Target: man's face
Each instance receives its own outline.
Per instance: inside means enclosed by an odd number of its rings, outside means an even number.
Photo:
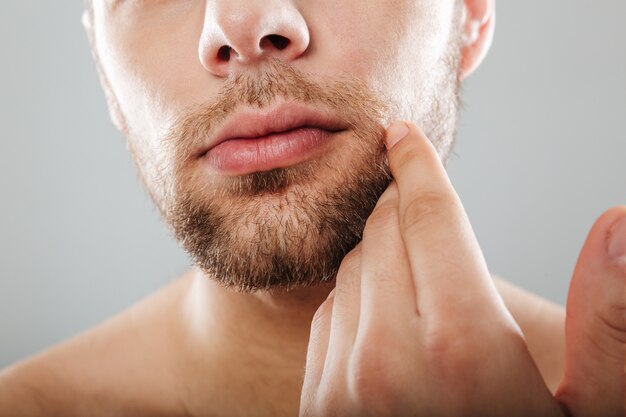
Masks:
[[[114,121],[125,135],[144,184],[174,234],[199,267],[216,280],[242,291],[306,285],[332,280],[344,255],[360,241],[365,221],[390,179],[382,138],[385,128],[392,119],[408,119],[423,127],[445,160],[453,143],[458,105],[460,7],[455,0],[95,0],[93,6],[93,43]],[[286,123],[296,120],[292,136],[277,134],[273,142],[263,138],[244,141],[234,139],[212,148],[227,125],[226,137],[256,114],[262,122],[291,112]],[[304,112],[327,121],[324,128],[297,119]],[[292,145],[296,151],[284,150]]]

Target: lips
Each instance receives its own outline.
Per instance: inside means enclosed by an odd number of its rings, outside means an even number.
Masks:
[[[220,127],[206,147],[200,151],[200,156],[206,159],[213,169],[223,174],[238,175],[290,166],[307,160],[316,155],[338,134],[348,129],[348,124],[331,115],[298,103],[284,102],[269,109],[263,110],[247,109],[234,114]]]

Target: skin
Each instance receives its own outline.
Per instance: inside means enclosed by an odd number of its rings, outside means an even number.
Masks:
[[[575,274],[568,307],[567,372],[555,396],[549,392],[527,349],[523,333],[503,303],[492,280],[466,214],[430,141],[415,127],[400,123],[391,127],[387,135],[390,163],[395,180],[382,196],[368,220],[362,242],[345,258],[337,278],[337,286],[314,317],[303,390],[300,415],[408,416],[415,415],[554,416],[577,415],[623,415],[623,339],[598,338],[591,341],[611,350],[594,353],[607,361],[593,369],[596,377],[604,381],[604,393],[588,391],[590,383],[573,377],[573,373],[589,371],[587,355],[593,352],[590,345],[583,356],[579,344],[588,324],[577,323],[582,315],[591,315],[579,304],[587,294],[577,292],[585,287],[604,296],[604,302],[623,303],[623,257],[617,259],[615,271],[604,271],[607,289],[591,288],[589,281],[596,271],[585,270],[588,252],[595,250],[601,259],[611,262],[614,244],[598,241],[597,231],[592,232]],[[616,208],[599,221],[610,224],[624,216],[624,208]],[[456,254],[454,262],[445,261],[450,250]],[[622,310],[609,323],[619,323]]]
[[[394,180],[367,221],[363,241],[343,261],[335,283],[322,283],[313,287],[243,293],[224,288],[195,267],[170,285],[88,332],[0,372],[0,410],[10,416],[63,415],[271,416],[316,415],[512,415],[563,415],[562,406],[575,416],[624,416],[624,373],[626,256],[619,249],[626,236],[626,227],[615,226],[626,217],[626,207],[609,209],[593,226],[573,274],[566,314],[561,308],[490,276],[462,205],[448,179],[438,151],[418,128],[411,124],[409,136],[390,146],[389,161]],[[85,25],[93,43],[114,123],[132,138],[135,158],[150,160],[158,151],[158,139],[181,108],[211,100],[232,68],[254,68],[263,61],[246,47],[256,33],[235,30],[242,27],[264,28],[285,21],[282,31],[293,40],[290,48],[267,52],[309,72],[348,71],[401,101],[412,101],[407,74],[418,68],[432,69],[445,50],[453,3],[404,0],[370,2],[366,8],[361,0],[304,2],[292,1],[125,1],[99,0]],[[459,78],[465,78],[479,65],[491,42],[495,19],[493,1],[465,0]],[[226,64],[213,59],[226,34],[245,59]],[[301,55],[305,40],[317,40],[315,54]],[[419,103],[396,118],[405,118],[420,112]],[[437,262],[445,253],[455,253],[454,262]],[[153,167],[144,163],[144,180],[149,182]],[[387,29],[390,21],[399,28],[393,36]],[[399,63],[393,69],[384,64],[392,59]],[[192,40],[195,48],[180,48]]]

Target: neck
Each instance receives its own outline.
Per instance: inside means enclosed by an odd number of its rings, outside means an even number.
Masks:
[[[222,286],[195,268],[183,301],[185,332],[193,345],[193,350],[210,362],[220,360],[220,368],[227,368],[234,381],[246,381],[248,387],[252,386],[259,395],[269,400],[272,396],[271,390],[275,389],[277,398],[285,402],[285,386],[293,386],[298,402],[306,357],[311,321],[316,310],[334,287],[334,283],[327,283],[312,287],[299,288],[289,291],[279,289],[249,293],[241,293]],[[225,393],[236,396],[237,392]]]

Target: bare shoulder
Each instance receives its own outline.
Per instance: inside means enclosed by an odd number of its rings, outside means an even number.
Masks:
[[[539,296],[522,289],[500,278],[494,276],[495,283],[507,307],[521,328],[525,336],[530,353],[537,364],[549,388],[554,392],[563,375],[565,340],[565,309],[561,306]]]
[[[151,415],[159,415],[164,410],[170,409],[167,402],[171,395],[164,395],[169,391],[167,374],[168,370],[159,363],[160,356],[167,347],[162,344],[158,346],[149,346],[149,337],[146,333],[155,327],[150,323],[159,320],[158,312],[164,309],[172,294],[176,292],[178,283],[176,282],[163,288],[124,311],[100,324],[70,339],[0,371],[0,417],[50,416]],[[165,333],[168,325],[166,320],[161,323]],[[128,410],[130,403],[134,409]]]

